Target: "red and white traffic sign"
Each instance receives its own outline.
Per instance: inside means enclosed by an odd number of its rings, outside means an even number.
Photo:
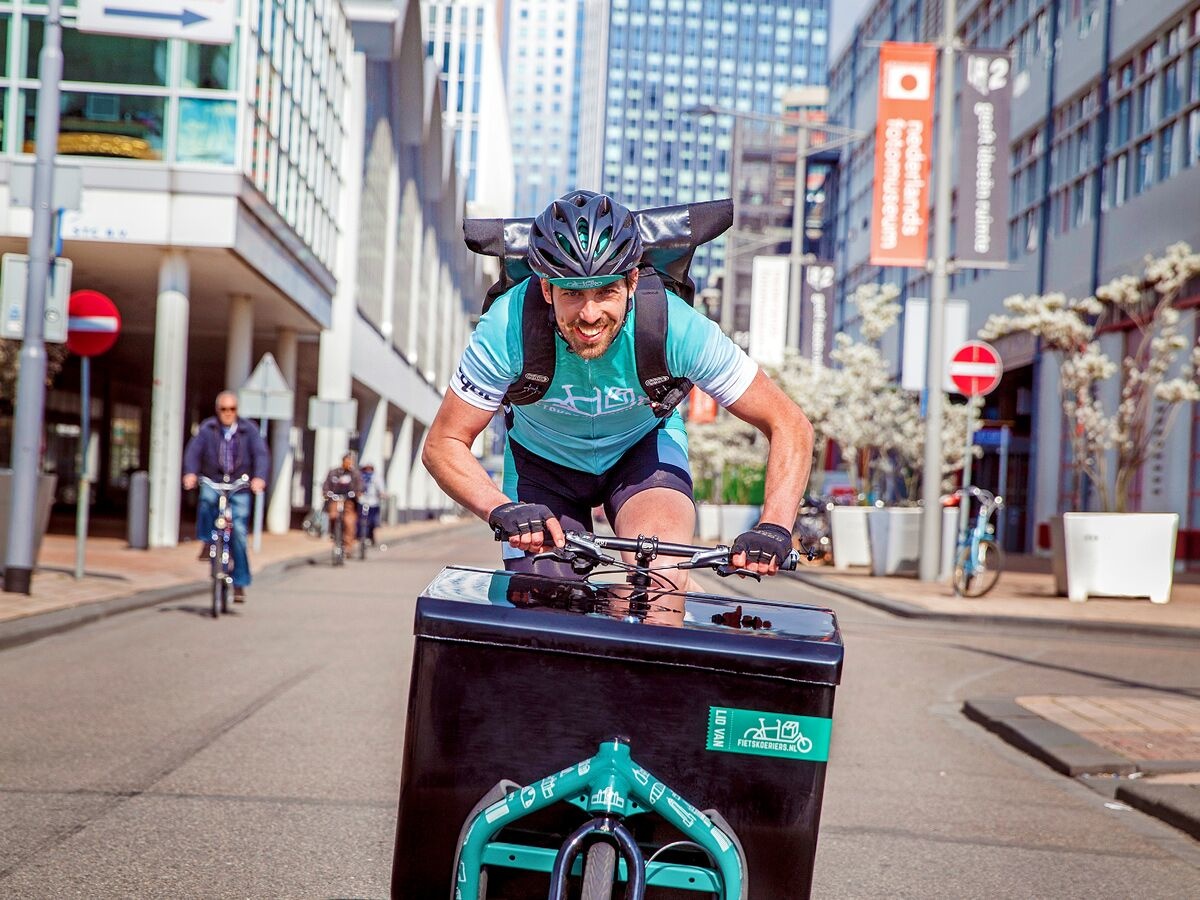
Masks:
[[[953,354],[948,369],[948,375],[959,392],[969,397],[985,395],[997,388],[1003,374],[1003,365],[998,351],[988,343],[981,341],[968,341],[959,347]]]
[[[68,307],[68,329],[66,345],[70,351],[81,356],[94,356],[104,353],[113,346],[120,332],[121,318],[117,308],[111,299],[102,293],[92,290],[78,290],[70,295]]]

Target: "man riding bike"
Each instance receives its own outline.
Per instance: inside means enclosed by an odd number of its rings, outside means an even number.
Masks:
[[[507,435],[503,491],[497,488],[471,452],[472,441],[484,430],[522,370],[522,301],[528,282],[521,282],[496,300],[480,319],[424,444],[423,463],[446,493],[489,524],[504,546],[505,568],[530,572],[532,554],[564,545],[563,528],[591,531],[591,508],[602,505],[617,535],[655,534],[664,541],[689,543],[696,529],[685,425],[678,409],[660,419],[636,375],[634,331],[642,240],[633,212],[606,195],[574,190],[551,204],[531,224],[527,264],[539,279],[547,315],[556,330],[554,378],[540,400],[526,405],[506,405]],[[672,373],[693,381],[736,416],[759,429],[769,440],[765,501],[759,525],[735,539],[733,564],[761,574],[774,574],[791,548],[791,526],[810,471],[814,430],[803,412],[708,318],[668,290],[666,356]]]

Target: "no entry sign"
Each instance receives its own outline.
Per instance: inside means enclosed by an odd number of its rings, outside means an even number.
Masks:
[[[112,300],[102,293],[92,290],[80,290],[72,293],[69,297],[67,347],[71,352],[86,357],[102,354],[112,347],[119,335],[121,324],[120,314]]]
[[[958,348],[952,356],[948,369],[949,377],[959,392],[969,397],[985,395],[997,388],[1003,373],[1003,367],[998,351],[989,344],[981,341],[968,341]]]

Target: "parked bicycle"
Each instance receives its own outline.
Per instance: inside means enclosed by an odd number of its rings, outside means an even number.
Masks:
[[[331,559],[332,565],[336,567],[344,565],[345,559],[345,526],[344,515],[346,503],[352,501],[354,497],[354,492],[343,493],[327,492],[325,497],[328,502],[329,512],[329,532],[332,542]]]
[[[228,612],[229,597],[232,590],[233,572],[234,567],[232,547],[233,535],[233,518],[230,506],[230,497],[238,491],[249,488],[250,476],[244,475],[234,482],[216,482],[204,476],[199,477],[202,483],[217,493],[217,511],[213,523],[209,547],[212,583],[212,601],[211,614],[214,619]]]
[[[792,532],[793,546],[800,554],[800,564],[813,567],[825,565],[833,561],[832,547],[829,517],[829,508],[833,505],[831,500],[806,495],[804,502],[798,511]]]
[[[971,486],[968,491],[969,497],[978,500],[979,508],[973,523],[959,539],[953,576],[953,589],[958,596],[975,597],[983,596],[994,587],[998,580],[1003,567],[1003,552],[995,538],[995,527],[991,520],[993,513],[1003,505],[1003,498],[981,488]],[[961,502],[971,502],[960,498],[963,492],[957,491]]]

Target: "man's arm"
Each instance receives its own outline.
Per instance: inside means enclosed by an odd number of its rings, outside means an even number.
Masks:
[[[200,449],[201,433],[199,432],[190,438],[185,447],[183,458],[183,486],[185,490],[191,490],[195,488],[198,482],[198,478],[201,454]]]
[[[758,429],[769,441],[764,503],[760,521],[781,526],[790,532],[810,474],[814,441],[813,427],[799,406],[760,370],[742,396],[728,407],[729,412]]]
[[[486,522],[491,511],[497,507],[511,501],[497,487],[471,451],[471,445],[492,419],[493,411],[476,407],[464,401],[451,391],[447,393],[425,439],[421,461],[444,492],[458,503]]]

